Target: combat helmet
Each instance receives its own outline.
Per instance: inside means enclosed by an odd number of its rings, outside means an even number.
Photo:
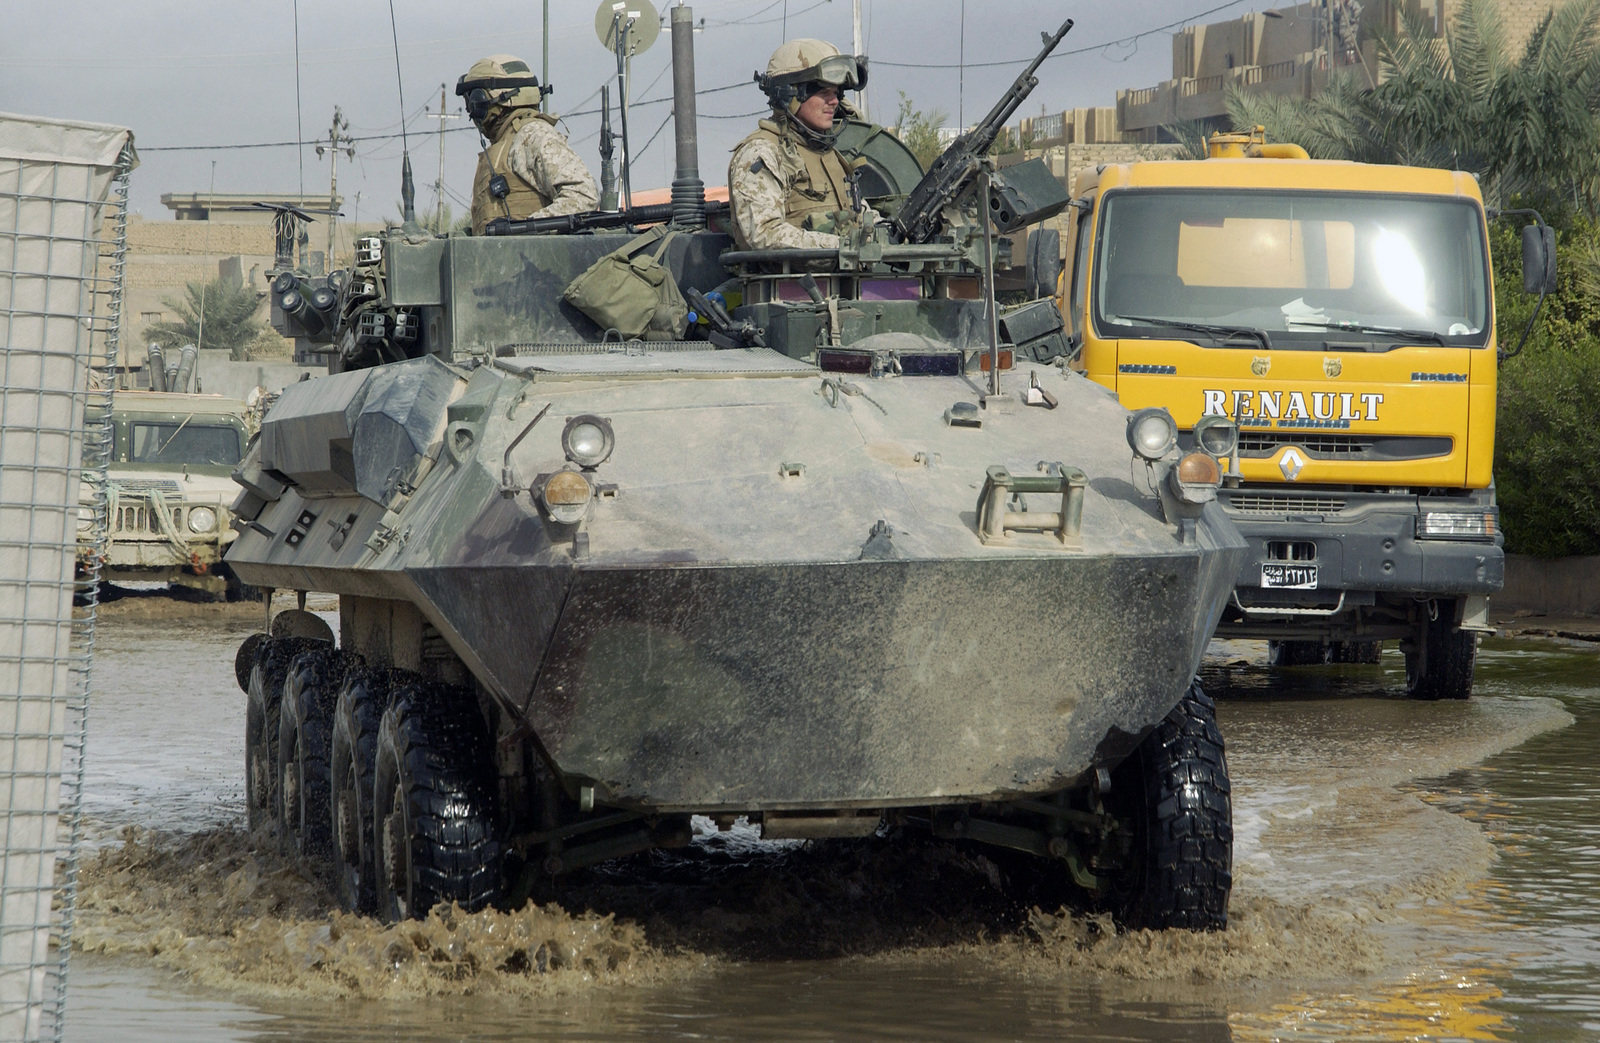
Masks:
[[[511,55],[501,54],[479,59],[459,80],[454,92],[465,99],[468,115],[482,127],[492,108],[506,109],[537,106],[544,95],[552,91],[548,85],[543,87],[525,62]]]
[[[825,41],[809,38],[786,41],[771,55],[765,73],[757,72],[754,77],[775,110],[783,114],[791,126],[810,142],[831,147],[836,132],[817,132],[795,117],[799,106],[820,89],[859,90],[866,86],[868,65],[866,56],[845,55],[835,46]],[[835,125],[853,113],[842,99],[835,119]]]

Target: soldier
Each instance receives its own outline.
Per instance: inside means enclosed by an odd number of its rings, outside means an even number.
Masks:
[[[538,81],[525,62],[509,55],[494,55],[477,61],[458,82],[455,94],[465,97],[467,112],[490,145],[481,153],[475,175],[471,209],[471,233],[482,236],[489,221],[502,217],[514,220],[571,214],[595,209],[598,199],[594,181],[583,163],[556,128],[557,118],[539,111],[541,93]]]
[[[878,218],[873,210],[854,211],[850,189],[851,163],[835,149],[835,139],[844,119],[853,114],[842,97],[843,90],[864,87],[868,68],[865,57],[845,55],[824,40],[803,39],[786,42],[773,54],[758,82],[770,100],[774,113],[734,149],[729,168],[730,205],[736,242],[744,249],[793,248],[838,248],[841,229],[852,222],[870,223]]]

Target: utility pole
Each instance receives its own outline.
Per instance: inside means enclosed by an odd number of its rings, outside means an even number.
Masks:
[[[862,30],[862,0],[854,0],[853,7],[853,53],[858,56],[864,53],[864,44]],[[868,101],[866,92],[864,88],[857,92],[860,106],[862,119],[868,119]]]
[[[439,120],[439,170],[438,179],[435,184],[436,198],[436,208],[435,233],[444,233],[449,230],[443,227],[442,213],[445,145],[444,133],[446,120],[462,118],[462,113],[447,113],[447,103],[446,84],[440,83],[440,110],[437,114],[429,112],[428,115]]]
[[[324,271],[331,270],[333,263],[334,237],[338,207],[337,184],[337,155],[342,149],[350,160],[354,158],[353,140],[347,134],[349,125],[340,108],[336,105],[329,133],[328,145],[318,144],[315,149],[319,159],[328,152],[331,162],[330,181],[330,196],[328,220],[328,246],[324,264]]]
[[[541,94],[540,103],[540,111],[548,113],[550,108],[548,98],[550,93],[549,86],[549,54],[550,20],[549,0],[543,0],[542,61],[540,77]]]

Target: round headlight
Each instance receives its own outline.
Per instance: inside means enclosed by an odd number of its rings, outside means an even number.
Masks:
[[[1176,443],[1176,426],[1169,412],[1163,407],[1148,407],[1137,411],[1129,417],[1127,428],[1127,441],[1136,454],[1148,461],[1160,460]]]
[[[216,512],[211,508],[203,506],[198,506],[190,509],[188,513],[187,526],[192,532],[199,533],[211,532],[215,529],[217,521]]]
[[[592,414],[583,414],[569,419],[561,435],[562,446],[567,459],[586,469],[594,468],[608,459],[614,446],[614,436],[609,420]]]
[[[548,476],[540,490],[540,497],[546,509],[554,520],[566,524],[573,524],[582,520],[586,513],[593,494],[593,489],[586,477],[579,471],[565,469]]]
[[[1199,485],[1199,484],[1216,485],[1221,482],[1221,473],[1216,459],[1206,452],[1189,453],[1181,459],[1177,467],[1177,477],[1181,483]]]
[[[94,524],[95,516],[94,508],[85,506],[80,506],[77,511],[77,531],[80,533],[88,532]]]
[[[1194,426],[1194,435],[1197,446],[1214,457],[1220,458],[1230,456],[1237,445],[1239,433],[1238,427],[1229,417],[1217,415],[1208,415],[1200,418]]]

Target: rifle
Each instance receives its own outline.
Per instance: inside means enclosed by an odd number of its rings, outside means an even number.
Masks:
[[[1041,33],[1043,48],[984,119],[970,131],[964,133],[936,158],[927,172],[912,190],[892,222],[892,235],[896,242],[927,243],[942,231],[941,212],[964,193],[978,174],[981,160],[1015,111],[1037,85],[1036,71],[1075,24],[1069,17],[1055,34]]]
[[[608,211],[599,210],[572,214],[512,221],[505,218],[497,218],[488,222],[484,234],[490,236],[499,236],[553,233],[575,233],[587,230],[618,228],[633,225],[659,224],[670,221],[673,216],[673,203],[664,203],[637,207],[628,210]],[[710,201],[705,204],[706,215],[710,217],[727,213],[728,203],[719,201]]]

